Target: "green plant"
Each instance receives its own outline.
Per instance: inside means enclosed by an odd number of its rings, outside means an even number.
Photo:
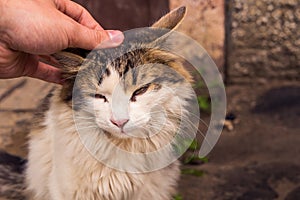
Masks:
[[[190,145],[189,148],[189,150],[197,150],[199,146],[197,141],[195,138]]]
[[[197,98],[198,104],[201,110],[208,112],[210,111],[210,109],[211,105],[210,100],[208,96],[198,96]]]
[[[196,155],[192,154],[194,155],[191,155],[186,158],[185,159],[183,162],[185,164],[196,163],[196,161],[203,161],[201,162],[206,163],[208,162],[208,158],[206,157],[201,158]]]
[[[182,169],[181,172],[183,174],[191,175],[195,176],[200,177],[204,175],[204,171],[195,169]]]
[[[179,194],[178,194],[174,196],[173,199],[174,200],[183,200],[183,197]]]
[[[201,158],[199,157],[197,158],[205,163],[209,163],[207,162],[209,161],[207,157],[203,157]]]

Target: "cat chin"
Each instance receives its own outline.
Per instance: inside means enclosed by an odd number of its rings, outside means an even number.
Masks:
[[[129,130],[112,130],[114,131],[110,130],[112,131],[106,131],[106,133],[116,138],[122,139],[137,138],[146,138],[146,136],[141,136],[141,135],[140,131],[138,134],[136,131],[133,132]]]
[[[116,138],[125,138],[123,139],[127,138],[131,138],[131,136],[127,133],[122,130],[105,130],[105,133]]]
[[[123,133],[115,134],[117,133],[112,133],[112,136],[116,138],[122,139],[126,139],[131,138],[131,136],[126,134],[127,133]]]

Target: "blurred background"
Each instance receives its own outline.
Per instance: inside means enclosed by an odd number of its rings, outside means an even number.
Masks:
[[[196,157],[201,143],[201,135],[192,144],[189,150],[181,159],[182,163],[182,175],[177,194],[173,199],[180,200],[235,200],[300,200],[300,194],[300,30],[300,0],[146,0],[75,0],[87,8],[97,20],[107,29],[119,29],[125,31],[133,28],[149,26],[171,9],[184,5],[188,8],[186,17],[178,30],[191,37],[204,47],[215,62],[223,76],[226,84],[227,102],[227,115],[223,132],[217,144],[211,153],[207,157],[200,159]],[[55,85],[28,78],[20,78],[9,80],[0,80],[0,148],[19,156],[26,157],[26,136],[30,130],[31,120],[41,101]],[[203,114],[201,118],[200,131],[205,133],[210,117],[210,100],[206,93],[201,94],[203,85],[200,80],[194,84],[196,91],[200,91],[198,101]]]

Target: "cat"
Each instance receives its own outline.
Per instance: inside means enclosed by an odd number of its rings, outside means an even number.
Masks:
[[[149,28],[126,33],[124,43],[119,47],[108,49],[96,49],[84,56],[65,51],[52,55],[61,66],[64,83],[52,92],[46,111],[43,116],[39,118],[29,137],[29,151],[27,167],[25,174],[28,199],[37,200],[146,200],[150,199],[161,200],[171,199],[176,192],[177,183],[180,176],[180,166],[174,155],[174,139],[179,133],[180,121],[188,112],[186,108],[190,102],[194,91],[189,87],[192,77],[185,68],[181,58],[161,48],[172,30],[178,26],[184,17],[186,10],[184,6],[170,12],[155,23]]]
[[[2,150],[0,150],[0,199],[5,196],[5,199],[14,200],[22,200],[26,199],[24,192],[25,188],[25,186],[24,179],[25,181],[24,173],[26,165],[26,160],[16,156],[11,155],[7,153]]]

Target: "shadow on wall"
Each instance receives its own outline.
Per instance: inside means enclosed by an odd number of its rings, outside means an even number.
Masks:
[[[89,10],[95,19],[106,29],[116,29],[124,31],[127,30],[140,27],[145,27],[150,25],[157,20],[163,15],[169,11],[169,0],[159,0],[161,1],[146,0],[140,1],[142,0],[99,0],[95,1],[83,0],[74,0],[78,3],[84,7]]]

